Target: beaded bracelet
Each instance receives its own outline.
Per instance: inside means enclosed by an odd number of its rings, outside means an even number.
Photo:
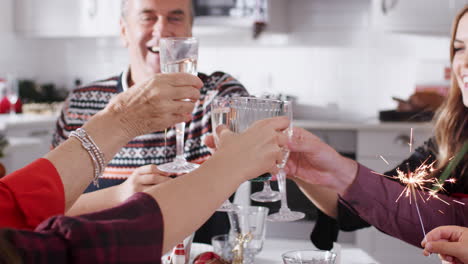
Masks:
[[[83,128],[79,128],[76,130],[71,132],[69,137],[74,137],[78,139],[81,143],[83,148],[87,151],[91,158],[93,162],[94,166],[94,175],[93,184],[97,187],[99,187],[98,179],[102,174],[105,168],[104,155],[91,137],[87,133]]]

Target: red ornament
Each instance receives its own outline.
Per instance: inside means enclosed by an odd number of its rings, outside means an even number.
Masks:
[[[10,103],[7,97],[5,96],[1,99],[0,104],[0,114],[9,113],[10,111],[11,104]]]

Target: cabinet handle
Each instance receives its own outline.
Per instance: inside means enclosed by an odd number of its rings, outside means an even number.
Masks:
[[[388,14],[389,11],[395,8],[395,7],[398,2],[398,0],[382,0],[382,6],[381,6],[383,14],[385,15]]]
[[[402,135],[398,135],[394,140],[394,144],[395,143],[401,146],[405,147],[409,145],[411,140],[410,137],[410,136],[404,134],[400,134]]]
[[[97,0],[89,0],[88,13],[88,14],[90,18],[94,18],[96,16],[97,12]]]

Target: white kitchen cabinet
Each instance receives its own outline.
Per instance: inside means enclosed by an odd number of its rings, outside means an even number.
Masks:
[[[410,156],[410,149],[409,144],[411,137],[411,128],[413,128],[413,145],[412,150],[421,145],[432,135],[432,126],[428,124],[418,124],[414,123],[406,126],[397,125],[393,128],[388,128],[383,130],[377,127],[373,128],[369,127],[357,131],[357,160],[362,164],[379,173],[383,173],[392,169]],[[365,229],[356,232],[356,245],[364,250],[374,257],[380,263],[440,263],[440,260],[427,258],[423,256],[421,250],[402,241],[385,234],[372,227]],[[388,164],[380,157],[382,156],[389,164]],[[391,122],[386,124],[391,127]],[[399,202],[408,202],[404,200]],[[414,228],[422,228],[418,226]]]
[[[426,125],[419,125],[415,124],[414,126],[409,125],[406,127],[397,127],[393,129],[388,129],[384,130],[371,128],[359,130],[357,134],[357,148],[356,152],[358,161],[362,164],[378,172],[382,173],[391,169],[392,169],[399,164],[405,159],[410,156],[410,148],[409,144],[412,139],[412,151],[419,146],[420,146],[431,136],[432,128]],[[413,126],[413,134],[411,137],[411,129]]]
[[[289,15],[289,23],[292,32],[301,33],[327,31],[331,30],[336,31],[345,31],[366,29],[369,25],[370,11],[370,0],[291,0],[288,1]]]
[[[429,35],[434,35],[449,36],[453,19],[455,15],[468,1],[466,0],[373,0],[372,7],[372,14],[373,24],[376,30],[383,31],[403,33],[411,33]]]
[[[119,28],[118,22],[120,6],[119,5],[120,1],[112,0],[44,0],[40,1],[34,0],[14,0],[15,25],[15,29],[17,33],[27,36],[42,37],[82,37],[105,36],[117,36]]]

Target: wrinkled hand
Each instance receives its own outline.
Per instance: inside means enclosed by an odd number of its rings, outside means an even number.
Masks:
[[[286,167],[288,175],[298,178],[310,184],[316,184],[332,188],[342,195],[348,186],[352,183],[357,172],[357,163],[342,156],[329,146],[323,142],[317,137],[311,133],[301,128],[294,128],[293,136],[289,146],[291,152]]]
[[[202,81],[197,77],[186,73],[173,73],[171,74],[159,74],[148,80],[140,84],[136,84],[125,92],[120,94],[111,100],[105,110],[116,117],[120,122],[119,126],[129,138],[133,138],[137,136],[157,131],[161,131],[178,123],[190,120],[195,103],[199,98],[200,94],[199,90],[203,85]]]
[[[137,192],[141,192],[155,185],[171,180],[168,173],[159,170],[156,165],[151,164],[137,168],[127,180],[118,186],[118,195],[120,201],[124,201]]]
[[[230,162],[229,167],[233,169],[241,169],[246,173],[240,173],[247,176],[246,180],[252,179],[266,172],[277,173],[278,169],[276,165],[280,163],[283,157],[281,147],[286,146],[288,141],[287,135],[281,132],[287,129],[290,123],[289,119],[285,117],[276,117],[258,121],[242,133],[238,134],[231,131],[224,126],[218,126],[216,131],[219,138],[219,143],[215,156],[225,155]],[[209,141],[213,139],[206,139]]]
[[[450,263],[454,263],[459,264],[464,263],[468,263],[468,228],[464,227],[456,226],[442,226],[434,229],[428,233],[424,239],[421,244],[424,249],[423,254],[428,257],[432,253],[438,253],[441,259]]]

